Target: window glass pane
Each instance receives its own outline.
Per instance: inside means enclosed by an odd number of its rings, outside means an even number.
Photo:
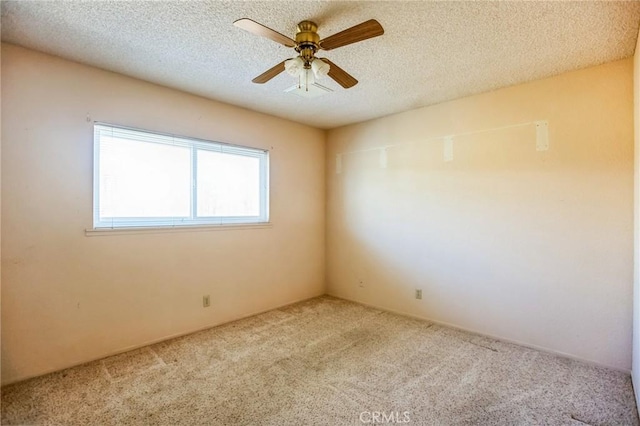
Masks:
[[[226,145],[214,142],[97,123],[94,128],[95,146],[94,193],[94,228],[108,228],[207,225],[254,223],[264,223],[268,221],[268,152],[254,148]]]
[[[100,138],[99,168],[100,172],[99,180],[100,217],[112,218],[139,217],[159,218],[174,217],[190,217],[191,181],[191,151],[189,147],[167,145],[149,142],[142,142],[124,138],[113,137],[102,134]]]
[[[201,150],[197,150],[197,217],[226,216],[258,216],[260,212],[260,161],[256,157]]]

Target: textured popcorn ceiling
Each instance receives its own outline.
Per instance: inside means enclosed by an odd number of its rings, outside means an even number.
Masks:
[[[640,2],[399,2],[280,1],[258,2],[181,1],[163,2],[121,1],[53,2],[2,1],[2,40],[184,91],[323,128],[331,128],[565,72],[627,57],[633,55],[640,19]],[[264,85],[253,84],[250,80],[277,63],[293,55],[294,51],[269,40],[257,37],[233,26],[233,21],[246,16],[293,38],[298,21],[310,19],[318,23],[320,36],[325,37],[371,18],[377,19],[386,30],[383,36],[322,53],[359,80],[358,85],[346,91],[329,79],[325,84],[335,91],[320,98],[306,99],[283,92],[294,83],[285,72]]]

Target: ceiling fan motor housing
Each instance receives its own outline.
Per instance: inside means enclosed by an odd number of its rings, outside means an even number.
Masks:
[[[315,54],[319,47],[320,36],[317,33],[317,24],[311,21],[302,21],[297,25],[296,44],[295,50],[300,53],[300,57],[305,61],[305,68],[309,68]]]

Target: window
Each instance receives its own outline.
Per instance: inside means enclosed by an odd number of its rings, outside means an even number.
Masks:
[[[263,223],[268,221],[268,151],[143,131],[97,123],[94,127],[94,228],[145,227]]]

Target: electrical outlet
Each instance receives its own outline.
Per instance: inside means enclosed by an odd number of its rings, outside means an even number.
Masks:
[[[203,307],[209,307],[210,305],[210,296],[208,295],[204,295],[203,298]]]
[[[418,299],[422,299],[422,290],[420,289],[416,289],[415,292],[415,298]]]
[[[365,286],[363,281],[361,280],[359,280],[359,286],[360,288],[364,288]]]

